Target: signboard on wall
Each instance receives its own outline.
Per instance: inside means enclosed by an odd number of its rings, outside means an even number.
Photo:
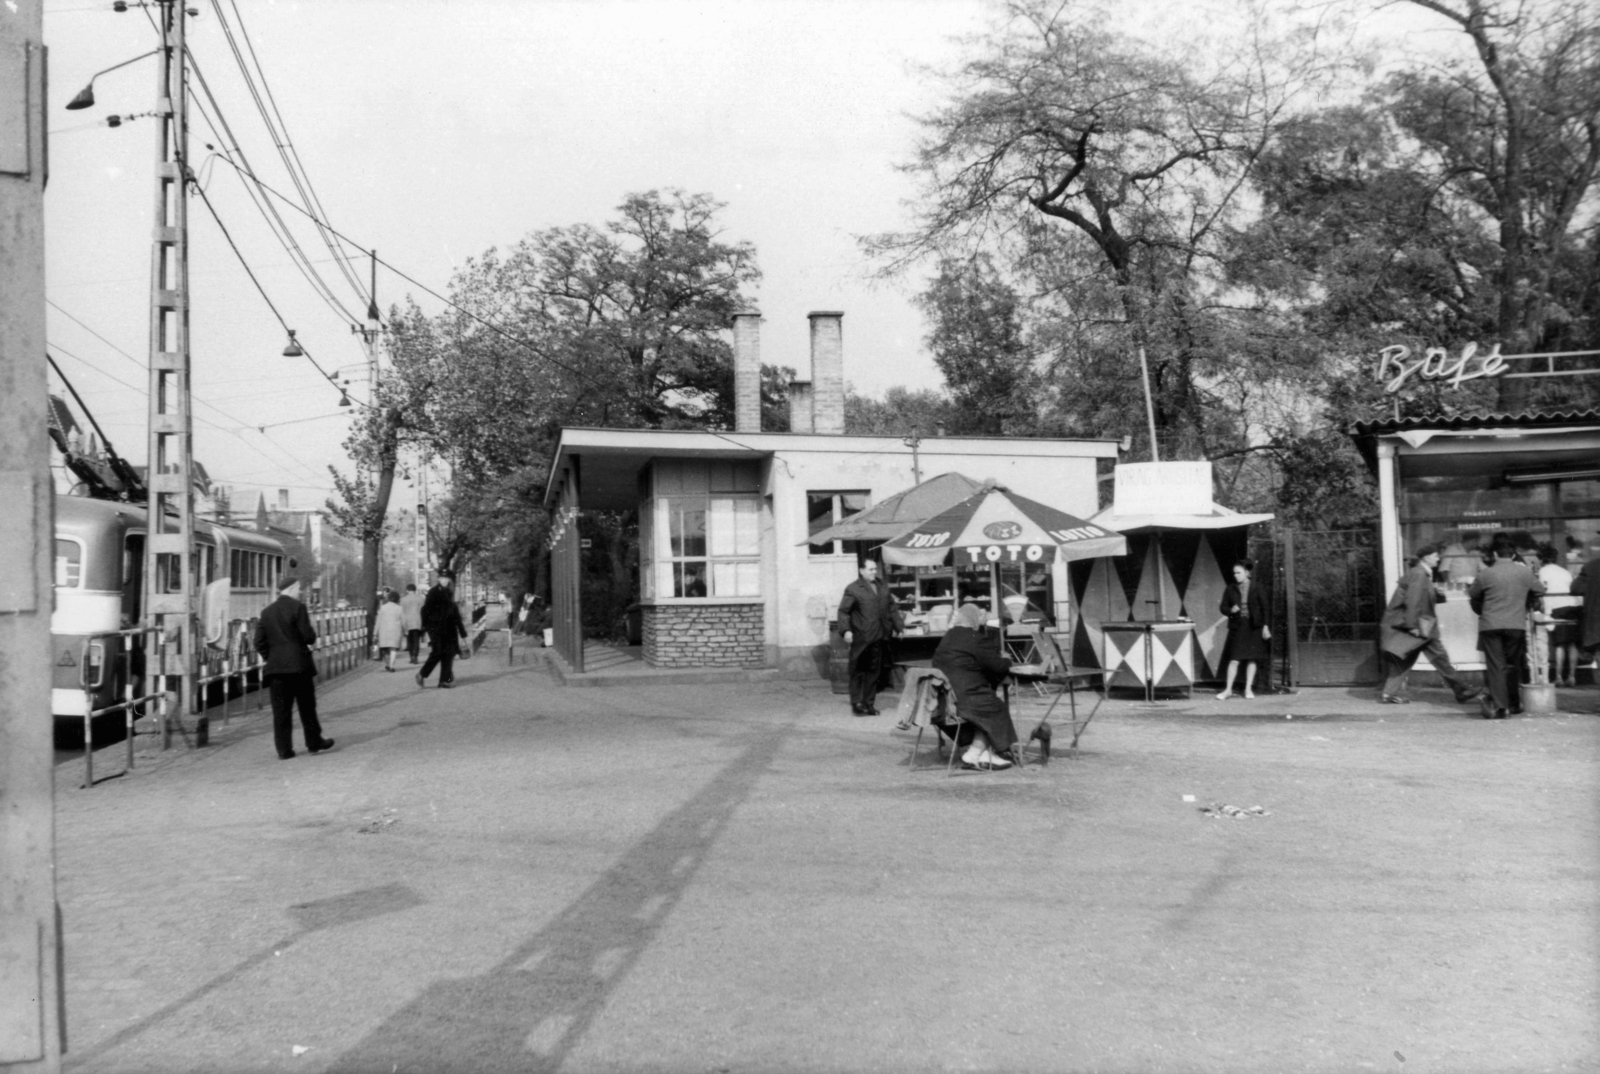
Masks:
[[[1212,464],[1208,461],[1173,461],[1169,462],[1119,463],[1114,470],[1114,510],[1117,515],[1171,514],[1205,515],[1212,512]]]

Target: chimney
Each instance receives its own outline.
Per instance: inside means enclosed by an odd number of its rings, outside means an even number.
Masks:
[[[283,511],[289,510],[289,490],[280,488],[278,491],[278,510]]]
[[[811,344],[813,433],[838,435],[844,433],[844,384],[842,366],[842,312],[818,311],[809,314]]]
[[[761,366],[759,328],[761,316],[758,311],[750,310],[735,314],[732,319],[734,365],[735,431],[757,433],[761,432]]]
[[[809,433],[814,432],[813,421],[813,394],[811,381],[795,379],[790,382],[788,389],[790,432]]]

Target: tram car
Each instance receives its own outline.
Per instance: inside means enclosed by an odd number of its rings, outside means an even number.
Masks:
[[[124,629],[141,622],[147,512],[143,505],[60,495],[55,501],[54,579],[55,605],[51,622],[53,661],[52,710],[58,724],[71,717],[80,722],[89,703],[96,712],[122,698],[130,676],[142,673],[142,656],[129,645],[118,646],[115,638],[90,641],[93,635]],[[221,639],[234,639],[241,624],[256,618],[273,599],[287,557],[280,542],[253,531],[196,520],[195,554],[191,559],[194,590],[207,596],[203,623],[222,623]],[[86,641],[92,678],[104,680],[90,701],[79,682]],[[114,666],[109,674],[96,673],[109,650]]]

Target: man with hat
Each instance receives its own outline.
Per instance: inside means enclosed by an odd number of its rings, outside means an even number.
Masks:
[[[459,651],[459,640],[468,636],[452,591],[454,572],[441,569],[434,585],[425,596],[421,613],[423,629],[429,634],[430,650],[427,660],[414,678],[420,688],[437,665],[440,669],[439,688],[453,688],[453,662]]]
[[[1440,598],[1434,584],[1434,574],[1441,561],[1441,548],[1434,544],[1425,544],[1415,550],[1415,563],[1398,585],[1381,619],[1381,638],[1386,677],[1380,700],[1388,705],[1409,703],[1405,690],[1409,673],[1419,657],[1426,656],[1440,677],[1452,691],[1458,703],[1472,702],[1484,693],[1454,668],[1441,638],[1435,607]]]
[[[254,645],[265,661],[262,673],[268,685],[273,713],[274,742],[280,760],[296,757],[293,747],[293,708],[298,707],[306,748],[312,755],[332,748],[335,740],[323,737],[316,709],[315,682],[316,671],[311,648],[317,637],[306,608],[299,598],[299,580],[288,573],[279,583],[279,597],[261,613],[254,634]]]

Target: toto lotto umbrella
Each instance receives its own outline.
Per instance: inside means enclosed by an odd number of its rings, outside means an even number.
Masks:
[[[882,545],[883,560],[902,566],[934,566],[948,564],[959,566],[990,565],[993,613],[1000,615],[999,564],[1004,563],[1040,564],[1126,554],[1126,542],[1121,534],[1018,495],[1002,487],[991,485]]]

